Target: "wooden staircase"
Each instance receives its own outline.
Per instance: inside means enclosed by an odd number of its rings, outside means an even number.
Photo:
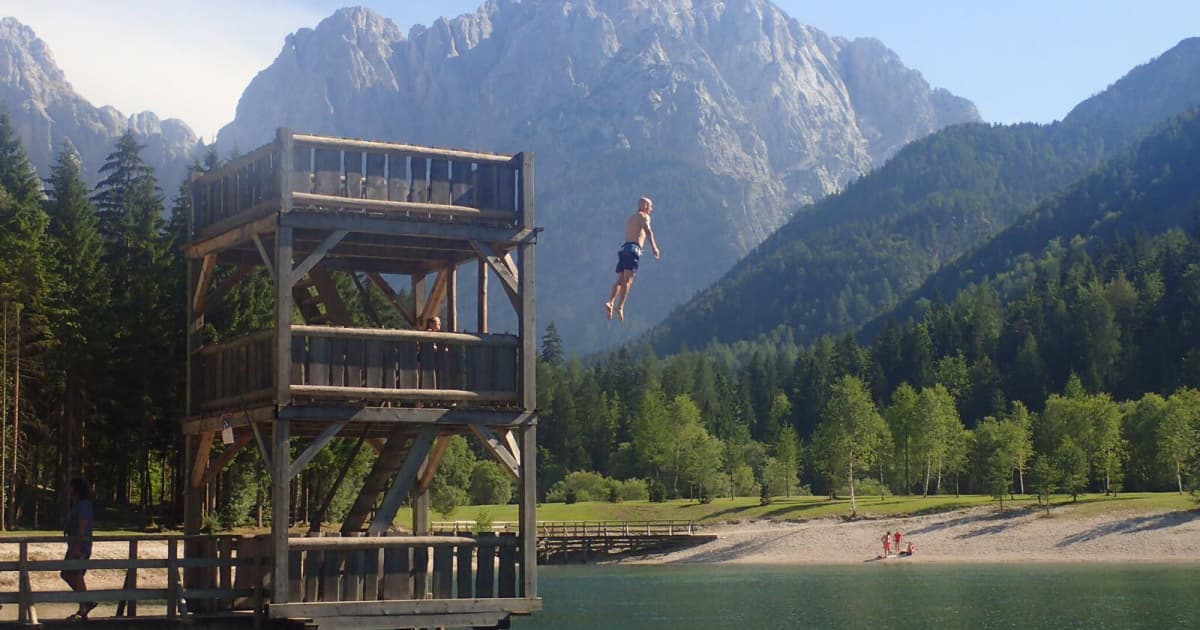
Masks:
[[[308,325],[317,325],[353,326],[353,320],[338,291],[334,279],[328,271],[319,267],[313,269],[293,286],[293,300]]]
[[[412,441],[407,434],[411,430],[407,427],[397,427],[389,436],[365,479],[362,487],[352,506],[343,521],[341,531],[343,535],[365,531],[366,522],[372,517],[382,493],[393,483],[405,460],[404,456],[408,451]]]

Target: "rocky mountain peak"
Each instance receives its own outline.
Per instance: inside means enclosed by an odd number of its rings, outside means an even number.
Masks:
[[[246,150],[268,141],[278,125],[310,132],[507,152],[534,151],[538,161],[538,212],[548,230],[543,259],[546,266],[543,321],[556,320],[574,347],[587,348],[646,326],[725,269],[779,226],[796,208],[832,192],[884,160],[905,143],[949,124],[979,120],[971,103],[933,89],[879,41],[835,39],[794,19],[767,0],[490,0],[473,12],[412,29],[405,38],[393,23],[362,7],[345,9],[289,37],[275,62],[250,83],[239,102],[236,119],[220,131],[219,146]],[[622,331],[601,331],[604,324],[579,317],[578,306],[595,300],[584,292],[609,283],[611,242],[579,243],[578,234],[616,233],[633,200],[646,193],[658,199],[660,231],[673,236],[674,264],[646,277],[642,304]]]
[[[196,135],[186,124],[176,119],[161,120],[153,112],[141,112],[127,117],[112,106],[96,107],[76,92],[56,63],[48,45],[29,27],[11,16],[0,19],[0,106],[8,108],[18,134],[33,164],[42,175],[46,175],[58,152],[68,142],[79,154],[85,178],[94,184],[98,178],[96,172],[120,135],[131,128],[147,148],[144,157],[157,171],[162,186],[171,194],[184,177],[190,156],[199,143]]]

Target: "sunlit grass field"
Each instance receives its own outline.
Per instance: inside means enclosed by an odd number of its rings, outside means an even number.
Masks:
[[[762,505],[758,497],[718,498],[707,504],[691,500],[678,500],[656,503],[645,501],[610,502],[544,503],[538,505],[538,519],[545,521],[653,520],[681,520],[709,524],[759,519],[794,520],[850,516],[849,498],[830,499],[824,496],[774,497],[769,505]],[[1086,493],[1073,502],[1070,496],[1054,495],[1051,513],[1061,518],[1086,517],[1113,512],[1144,513],[1168,511],[1200,510],[1200,499],[1193,494],[1162,493],[1125,493],[1114,496]],[[876,496],[857,497],[858,516],[864,518],[925,514],[984,506],[999,510],[999,504],[993,497],[979,495],[898,496]],[[517,521],[518,506],[510,505],[462,506],[449,515],[432,514],[433,521],[453,520],[474,522],[478,520]],[[1013,500],[1005,499],[1005,509],[1036,509],[1036,496],[1017,495]],[[62,533],[56,530],[0,532],[0,538],[11,536],[56,536]],[[411,510],[403,508],[394,522],[402,526],[411,525]],[[141,533],[126,529],[104,529],[103,534],[120,535]],[[251,533],[255,528],[238,528],[239,532]]]

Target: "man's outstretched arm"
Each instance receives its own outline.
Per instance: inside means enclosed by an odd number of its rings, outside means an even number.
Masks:
[[[660,249],[657,243],[651,224],[650,218],[646,217],[644,227],[656,259],[660,259]]]

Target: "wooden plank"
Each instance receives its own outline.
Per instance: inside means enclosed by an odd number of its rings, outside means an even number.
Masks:
[[[193,487],[199,488],[213,481],[214,478],[221,473],[228,464],[242,449],[246,445],[254,438],[253,432],[244,430],[237,434],[234,443],[227,446],[221,454],[212,464],[208,466],[203,475],[201,483]]]
[[[346,357],[347,347],[350,340],[342,337],[335,337],[330,340],[331,353],[330,376],[330,385],[336,387],[347,387],[346,378]]]
[[[200,436],[195,458],[193,461],[193,465],[191,477],[191,486],[195,489],[201,487],[211,452],[215,432],[211,431],[204,433]]]
[[[307,584],[304,578],[305,571],[304,562],[304,551],[292,548],[289,552],[289,592],[300,598],[304,601],[315,601],[307,598],[305,588]],[[237,574],[241,575],[242,569]]]
[[[222,562],[218,568],[218,588],[222,590],[231,591],[233,587],[232,561],[234,546],[232,536],[219,536],[217,540],[217,556]],[[233,604],[232,599],[223,598],[216,603],[219,610],[230,610]]]
[[[520,366],[521,370],[519,390],[522,396],[523,408],[527,411],[533,412],[537,407],[536,398],[537,391],[536,382],[537,373],[538,333],[536,322],[536,286],[534,280],[536,266],[535,257],[536,246],[532,243],[526,243],[520,246],[519,265],[520,291],[521,302],[518,311],[519,316],[518,335],[521,340]]]
[[[408,390],[417,391],[419,383],[418,376],[418,367],[417,344],[411,343],[405,343],[396,345],[397,355],[397,390]]]
[[[430,195],[429,202],[441,205],[451,205],[452,200],[451,193],[450,170],[450,165],[448,161],[443,159],[432,159],[430,166]]]
[[[301,335],[296,335],[292,337],[292,343],[291,348],[290,383],[295,385],[308,384],[307,375],[307,359],[308,355],[307,338]]]
[[[342,186],[342,176],[341,153],[338,149],[319,147],[314,150],[315,177],[314,194],[339,197],[344,196]]]
[[[361,599],[368,601],[378,600],[380,595],[380,564],[382,559],[383,551],[380,547],[372,549],[363,550],[363,569],[362,573],[363,581],[363,593]]]
[[[364,343],[365,387],[384,388],[384,354],[385,341],[378,339],[366,339]]]
[[[521,546],[521,597],[534,598],[538,596],[537,553],[537,439],[536,432],[537,426],[535,421],[519,430],[521,444],[519,460],[521,465],[520,480],[521,484],[519,510]]]
[[[521,214],[521,226],[532,228],[536,225],[535,216],[534,155],[530,152],[523,152],[515,155],[513,161],[520,165],[519,178],[519,201],[518,212]]]
[[[520,469],[519,464],[513,454],[509,452],[505,443],[488,427],[471,424],[470,429],[475,433],[485,447],[505,468],[515,479],[520,479]]]
[[[516,391],[460,390],[412,388],[400,388],[396,389],[378,388],[304,385],[292,386],[292,394],[305,397],[338,399],[357,398],[372,400],[411,400],[416,401],[443,400],[489,402],[514,402],[520,400]]]
[[[324,550],[308,550],[304,552],[304,590],[303,601],[308,602],[316,602],[320,601],[319,594],[319,586],[324,556]]]
[[[476,207],[488,210],[499,210],[498,187],[498,170],[495,164],[486,164],[480,163],[476,173]]]
[[[205,302],[215,269],[217,257],[215,253],[210,253],[203,257],[193,299],[192,312],[203,313],[205,310]]]
[[[325,313],[330,323],[337,326],[346,327],[354,326],[354,322],[350,313],[342,299],[335,282],[326,266],[319,266],[314,268],[309,272],[309,276],[315,284],[321,301],[325,308]]]
[[[444,342],[465,345],[483,345],[501,347],[516,348],[520,343],[519,337],[507,334],[480,334],[380,328],[352,328],[332,326],[294,325],[291,328],[293,333],[328,338],[341,338],[360,339],[371,338],[408,341]]]
[[[520,313],[520,301],[518,290],[519,278],[513,274],[501,253],[497,251],[493,245],[477,241],[470,241],[471,245],[481,260],[485,261],[500,280],[503,289],[516,310]]]
[[[428,428],[422,430],[414,441],[404,462],[387,491],[368,529],[368,534],[377,535],[389,529],[401,505],[407,498],[408,492],[414,485],[420,466],[424,463],[438,433],[436,429]]]
[[[513,348],[493,348],[493,355],[493,377],[490,388],[500,391],[509,391],[516,392],[521,391],[518,381],[518,363],[517,350]]]
[[[383,382],[381,387],[385,389],[393,389],[398,387],[399,375],[398,363],[401,344],[394,342],[385,342],[384,346],[383,365]]]
[[[327,549],[324,553],[320,583],[319,601],[339,601],[341,593],[340,588],[340,580],[345,558],[345,552],[337,549]]]
[[[478,291],[477,300],[477,329],[480,334],[486,334],[489,332],[488,311],[488,272],[489,264],[481,258],[478,263],[477,276]]]
[[[387,154],[381,151],[368,151],[365,157],[365,176],[366,180],[364,192],[367,199],[384,200],[389,199],[388,190],[388,180],[386,170]]]
[[[478,424],[495,427],[502,426],[518,426],[530,423],[535,416],[524,411],[472,409],[456,407],[447,409],[399,407],[373,407],[359,408],[324,406],[299,406],[281,410],[279,415],[290,420],[314,420],[327,422],[346,420],[358,423],[467,425]]]
[[[416,154],[428,157],[433,156],[451,159],[460,159],[481,162],[500,164],[507,164],[512,160],[512,156],[492,153],[438,148],[407,144],[342,138],[304,134],[293,134],[293,142],[322,147],[333,147],[351,149],[395,151],[407,154]]]
[[[417,492],[425,492],[430,486],[435,475],[441,460],[453,436],[450,434],[440,434],[431,452],[422,468],[418,476],[416,487]]]
[[[209,254],[221,251],[251,240],[253,234],[268,232],[274,230],[279,220],[273,213],[258,219],[227,230],[209,238],[195,242],[187,247],[186,254],[189,258],[201,258]]]
[[[500,537],[502,542],[499,547],[498,592],[498,598],[511,598],[517,596],[517,546],[512,544],[504,544],[504,538],[515,538],[516,534],[502,533]]]
[[[411,571],[413,592],[411,596],[415,599],[425,599],[428,592],[428,578],[429,548],[422,545],[412,547],[412,562]]]
[[[347,197],[356,198],[365,198],[365,179],[363,162],[364,156],[361,151],[344,151],[345,185],[345,193]]]
[[[387,196],[379,198],[397,202],[409,202],[409,159],[406,155],[396,152],[387,152],[388,185]]]
[[[290,425],[287,420],[278,419],[273,423],[271,457],[265,460],[271,465],[271,531],[273,567],[272,602],[285,603],[290,601],[287,539],[290,513],[290,487],[288,473],[290,465]],[[293,228],[280,226],[277,230],[275,264],[276,321],[275,326],[276,336],[274,352],[276,368],[276,403],[282,408],[291,404],[291,322],[293,305],[291,288],[294,283],[291,273],[293,262]],[[277,132],[280,152],[284,159],[281,168],[281,177],[285,180],[291,176],[292,149],[290,131],[281,127]],[[281,201],[281,213],[285,214],[291,211],[290,198],[285,194]]]
[[[364,344],[367,340],[360,338],[354,338],[350,339],[346,339],[346,378],[345,385],[351,387],[361,387],[366,386],[364,358],[365,351]]]
[[[514,212],[516,209],[516,170],[507,166],[497,168],[498,185],[497,183],[497,207],[500,211],[509,212]]]
[[[427,180],[429,169],[428,164],[428,160],[421,158],[412,158],[409,163],[411,176],[409,190],[408,203],[429,203]]]
[[[277,218],[280,225],[297,229],[330,231],[340,229],[347,229],[352,232],[365,234],[417,236],[446,240],[476,240],[481,242],[517,244],[534,237],[538,230],[525,228],[482,225],[459,222],[434,222],[394,221],[380,216],[343,214],[319,212],[293,212]],[[409,210],[424,213],[434,213],[437,207],[365,200],[344,200],[333,197],[334,201],[352,202],[354,206],[370,209],[390,210],[394,209]],[[450,214],[462,213],[473,214],[464,208],[451,206],[445,209]],[[496,213],[477,212],[473,216],[492,218]],[[296,194],[297,201],[314,197]]]
[[[345,567],[342,582],[341,601],[363,601],[363,584],[365,557],[368,551],[364,549],[348,550],[345,555]]]
[[[294,279],[298,279],[309,273],[333,248],[337,246],[348,233],[348,231],[342,230],[334,232],[325,238],[304,260],[304,261],[293,270],[291,276]]]
[[[331,341],[328,337],[310,336],[308,340],[309,344],[308,367],[308,382],[314,386],[330,386],[331,347]]]
[[[412,310],[402,301],[391,286],[379,273],[370,272],[366,274],[371,281],[384,295],[393,306],[410,326],[416,326],[416,320]]]
[[[329,426],[319,435],[298,455],[289,468],[288,474],[289,478],[294,477],[301,472],[314,457],[320,453],[328,443],[338,435],[347,423],[343,421],[332,424]]]
[[[474,180],[475,173],[472,168],[472,162],[454,161],[451,164],[451,204],[469,207],[476,207]]]
[[[473,562],[473,553],[476,545],[459,545],[455,547],[456,561],[456,597],[460,599],[470,599],[474,597]]]
[[[477,554],[475,588],[475,598],[490,598],[495,596],[495,554],[497,546],[496,536],[489,532],[479,533],[477,540]]]
[[[292,162],[291,177],[287,180],[288,190],[294,193],[309,193],[313,192],[314,180],[312,161],[312,147],[296,146],[292,154]]]
[[[450,546],[439,546],[433,548],[433,598],[438,599],[447,599],[453,597],[454,577],[453,573],[454,565],[454,548]]]
[[[177,540],[169,540],[167,543],[167,595],[166,599],[167,615],[168,619],[174,619],[179,608],[179,600],[180,588],[177,567],[178,552],[177,545]]]
[[[411,547],[388,547],[383,550],[384,562],[383,569],[382,596],[383,600],[410,600],[412,596],[410,569],[410,561]]]

